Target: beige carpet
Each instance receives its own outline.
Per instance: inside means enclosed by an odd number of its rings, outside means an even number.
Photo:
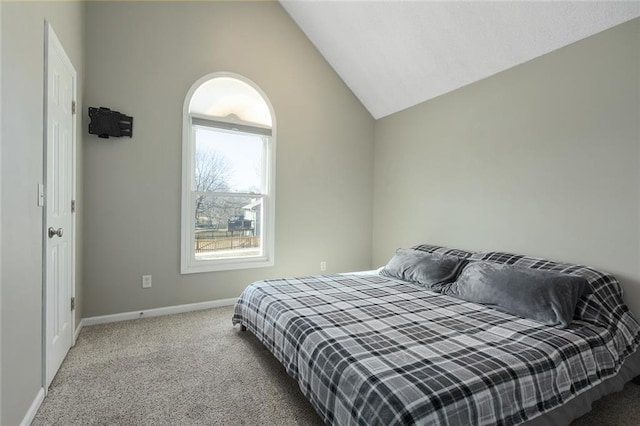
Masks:
[[[321,420],[276,359],[249,333],[240,331],[231,325],[232,307],[224,307],[210,310],[88,327],[83,329],[75,347],[71,349],[33,423],[38,425],[322,425]],[[595,404],[593,411],[575,422],[571,426],[604,425],[640,425],[640,387],[629,383],[622,392],[608,397]]]

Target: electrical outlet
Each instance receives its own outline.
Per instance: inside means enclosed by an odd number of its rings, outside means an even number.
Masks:
[[[150,275],[143,275],[142,278],[142,288],[151,288],[152,286],[152,276]]]
[[[325,261],[321,261],[320,264],[320,271],[326,271],[327,267],[327,262]]]

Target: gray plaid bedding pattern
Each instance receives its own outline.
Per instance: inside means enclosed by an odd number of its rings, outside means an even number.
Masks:
[[[435,293],[402,281],[376,275],[332,275],[259,281],[247,287],[236,304],[232,323],[245,325],[280,361],[327,424],[336,425],[508,425],[522,423],[558,406],[617,372],[624,359],[636,349],[640,341],[640,327],[621,300],[620,287],[615,278],[589,268],[500,253],[474,253],[458,251],[457,256],[567,272],[586,276],[594,291],[580,303],[573,324],[566,330],[557,329],[482,306]],[[450,250],[435,246],[417,246],[420,250],[453,254]]]

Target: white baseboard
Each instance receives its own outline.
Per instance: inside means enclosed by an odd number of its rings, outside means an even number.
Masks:
[[[77,340],[81,330],[84,325],[84,319],[81,319],[78,325],[75,330],[74,335],[74,341],[73,339],[74,345]]]
[[[44,400],[45,392],[44,388],[40,388],[35,398],[20,424],[20,426],[29,426],[32,422],[36,415],[39,408]]]
[[[82,326],[87,326],[142,318],[160,316],[180,313],[213,308],[234,305],[238,298],[225,299],[203,302],[165,307],[139,311],[128,312],[116,314],[83,318],[81,322]]]

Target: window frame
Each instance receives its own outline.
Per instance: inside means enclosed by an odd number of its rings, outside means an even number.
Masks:
[[[247,269],[253,268],[270,267],[274,265],[275,240],[275,183],[276,119],[272,105],[265,93],[251,80],[239,74],[227,72],[214,72],[201,77],[192,85],[186,95],[183,107],[182,166],[181,227],[181,274]],[[203,126],[203,121],[209,122],[207,127],[217,128],[223,131],[236,130],[267,138],[264,156],[265,180],[264,191],[261,195],[263,205],[262,226],[262,255],[201,260],[195,259],[195,221],[193,213],[193,198],[197,192],[193,187],[195,160],[195,126]],[[190,114],[189,109],[192,98],[197,89],[207,81],[222,77],[232,78],[244,82],[258,92],[268,107],[272,122],[272,127],[221,117],[207,117],[197,114]],[[271,135],[265,135],[264,130],[270,130]],[[193,117],[199,124],[193,123]]]

